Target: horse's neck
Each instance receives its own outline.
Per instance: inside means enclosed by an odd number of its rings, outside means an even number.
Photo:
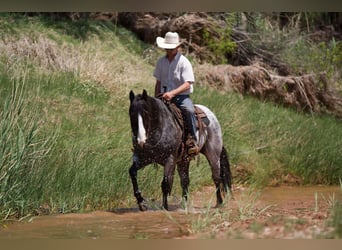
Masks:
[[[176,125],[174,122],[174,118],[171,112],[167,106],[165,104],[158,101],[156,101],[154,105],[153,115],[155,116],[154,124],[151,125],[155,128],[159,127],[160,128],[170,128],[170,126],[174,126]]]
[[[180,133],[179,128],[180,130],[180,127],[176,119],[177,119],[170,109],[170,107],[167,107],[165,104],[164,107],[165,108],[163,112],[164,117],[163,118],[163,127],[167,129],[164,130],[170,135],[174,133],[178,134]]]

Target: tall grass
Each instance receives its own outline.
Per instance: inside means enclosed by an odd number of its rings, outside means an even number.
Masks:
[[[20,193],[18,187],[24,188],[37,195],[23,197],[21,203],[25,210],[19,213],[12,205],[1,205],[2,219],[12,215],[20,216],[39,213],[81,211],[97,208],[108,209],[119,206],[135,206],[128,170],[131,163],[131,147],[128,111],[128,93],[131,88],[140,91],[145,88],[151,91],[153,85],[151,67],[134,52],[127,49],[130,44],[139,44],[133,35],[121,32],[121,28],[116,29],[118,36],[113,33],[112,25],[89,21],[87,39],[79,40],[75,34],[68,36],[68,25],[75,26],[63,20],[63,25],[53,25],[42,22],[37,18],[30,18],[23,22],[17,22],[18,16],[14,17],[15,23],[10,15],[2,21],[15,25],[11,32],[4,33],[0,41],[1,61],[1,97],[8,96],[14,82],[18,81],[18,86],[26,85],[22,99],[28,111],[22,116],[28,119],[32,116],[38,123],[37,127],[47,135],[58,129],[58,135],[55,139],[54,146],[42,161],[34,164],[31,172],[37,182],[27,182],[26,177],[22,179],[26,186],[19,185],[11,187]],[[158,168],[148,168],[139,172],[139,182],[147,197],[159,199],[162,171]],[[121,35],[125,36],[125,44],[121,43]]]
[[[26,83],[11,81],[16,87],[1,105],[1,146],[2,150],[1,185],[1,201],[0,208],[2,218],[40,213],[82,211],[98,208],[107,209],[119,206],[132,206],[133,194],[128,173],[128,169],[131,163],[131,150],[130,131],[127,111],[128,107],[128,96],[126,103],[122,103],[120,98],[110,94],[102,87],[83,84],[70,74],[59,73],[52,76],[41,76],[38,82],[35,76],[26,78]],[[159,176],[162,172],[151,169],[139,172],[139,180],[150,197],[160,192],[160,179],[152,176]],[[4,89],[1,94],[3,98],[9,93]],[[1,81],[1,86],[11,86]]]
[[[27,113],[24,92],[25,85],[20,86],[15,83],[9,96],[5,100],[0,112],[0,217],[7,217],[13,213],[19,216],[26,214],[31,208],[40,205],[37,202],[42,194],[35,189],[30,188],[39,184],[39,179],[41,175],[40,169],[36,169],[50,152],[57,135],[54,133],[47,137],[42,136],[37,120],[29,113]]]

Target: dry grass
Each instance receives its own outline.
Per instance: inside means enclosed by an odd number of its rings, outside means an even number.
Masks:
[[[43,33],[38,35],[32,35],[22,34],[18,39],[12,40],[8,39],[4,40],[0,40],[0,52],[7,60],[5,63],[6,70],[14,76],[22,77],[24,65],[29,63],[35,65],[35,70],[39,70],[43,74],[51,74],[57,72],[70,72],[79,76],[82,82],[99,85],[103,87],[108,91],[119,95],[127,92],[132,88],[138,85],[142,87],[147,87],[154,82],[152,75],[152,68],[138,57],[127,52],[125,47],[120,43],[116,37],[109,37],[105,40],[101,40],[95,36],[86,41],[78,43],[65,43],[59,44]]]
[[[342,117],[342,98],[329,88],[330,85],[325,74],[308,74],[300,76],[280,76],[265,68],[258,64],[247,66],[240,66],[236,67],[229,65],[219,65],[215,66],[209,65],[198,65],[197,74],[200,81],[207,84],[219,90],[225,91],[229,91],[233,90],[242,94],[254,96],[262,100],[266,100],[281,104],[288,107],[292,107],[299,111],[306,111],[312,113],[325,113],[332,114],[340,118]]]

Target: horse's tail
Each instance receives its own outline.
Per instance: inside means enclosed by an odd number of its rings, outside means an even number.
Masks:
[[[227,151],[223,145],[222,150],[220,156],[220,173],[224,187],[225,191],[228,191],[228,188],[231,193],[232,189],[232,178],[231,173],[229,160]]]

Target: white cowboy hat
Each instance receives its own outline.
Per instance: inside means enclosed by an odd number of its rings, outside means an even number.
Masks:
[[[159,47],[165,49],[173,49],[179,46],[179,45],[183,43],[180,41],[179,36],[177,32],[168,32],[165,34],[165,38],[161,37],[157,37],[156,42],[158,46]]]

